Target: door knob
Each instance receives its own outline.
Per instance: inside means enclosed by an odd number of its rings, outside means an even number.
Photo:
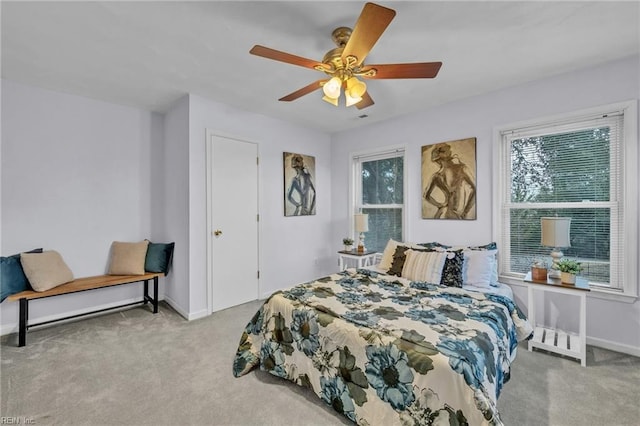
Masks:
[[[222,231],[218,229],[213,232],[215,236],[220,236],[222,233]]]

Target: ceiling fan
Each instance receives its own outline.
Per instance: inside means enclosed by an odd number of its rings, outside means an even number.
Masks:
[[[324,72],[330,77],[318,80],[279,99],[281,101],[293,101],[322,87],[324,94],[322,99],[336,106],[343,89],[345,94],[346,106],[355,105],[359,110],[373,105],[374,101],[368,93],[365,83],[357,78],[378,79],[435,78],[443,62],[432,62],[370,65],[364,63],[364,59],[395,16],[396,11],[373,3],[366,3],[353,29],[345,27],[336,28],[332,33],[332,38],[338,47],[327,52],[321,62],[294,55],[259,45],[255,45],[250,51],[251,54]]]

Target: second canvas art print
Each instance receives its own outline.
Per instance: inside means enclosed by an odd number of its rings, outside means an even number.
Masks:
[[[297,216],[316,215],[315,162],[315,157],[301,154],[284,152],[283,155],[284,180],[284,210],[285,216]]]
[[[423,146],[422,151],[422,219],[430,219],[477,220],[476,205],[476,137],[458,140]]]

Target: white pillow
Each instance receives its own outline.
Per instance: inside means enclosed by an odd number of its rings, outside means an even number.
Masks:
[[[412,281],[422,281],[435,284],[440,284],[444,265],[448,253],[444,252],[422,252],[409,249],[405,253],[406,257],[401,276]]]
[[[487,287],[491,286],[494,279],[497,283],[497,277],[494,271],[496,271],[496,256],[497,250],[467,250],[464,250],[463,283],[465,285],[471,285],[479,287]]]
[[[497,250],[493,258],[492,274],[491,279],[491,283],[490,281],[491,286],[499,286],[498,279],[498,265]]]
[[[391,268],[393,261],[393,257],[397,247],[400,243],[392,239],[390,239],[387,244],[383,252],[382,257],[379,263],[378,268],[382,270],[386,271]]]

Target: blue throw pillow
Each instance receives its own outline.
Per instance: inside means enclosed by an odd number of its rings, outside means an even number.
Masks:
[[[24,273],[20,260],[20,254],[16,254],[8,257],[0,257],[0,302],[4,301],[6,297],[26,290],[30,290],[31,287]],[[29,251],[28,253],[42,253],[43,249],[41,248]]]
[[[149,272],[164,273],[166,276],[171,268],[172,258],[175,242],[167,243],[155,243],[149,242],[149,243],[145,260],[145,271]]]

